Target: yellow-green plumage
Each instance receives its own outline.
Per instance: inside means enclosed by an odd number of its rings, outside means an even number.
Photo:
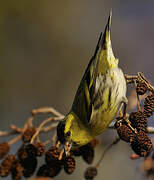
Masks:
[[[78,145],[81,146],[88,143],[90,141],[95,137],[100,134],[106,129],[117,114],[120,108],[122,103],[127,101],[126,96],[126,84],[125,79],[123,73],[119,67],[118,69],[118,60],[114,56],[112,49],[110,37],[111,12],[105,30],[104,35],[101,33],[94,55],[90,61],[76,93],[72,107],[69,113],[65,117],[63,121],[65,125],[64,130],[64,136],[69,132],[69,136],[66,137],[66,140]]]

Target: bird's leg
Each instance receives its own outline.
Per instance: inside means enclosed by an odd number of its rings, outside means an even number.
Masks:
[[[120,123],[124,120],[126,119],[127,111],[126,112],[127,108],[127,98],[123,98],[122,102],[124,105],[123,112],[121,108],[119,112],[119,116],[120,117],[116,118],[118,123]]]
[[[126,97],[123,97],[123,98],[122,102],[124,106],[123,109],[123,113],[120,114],[124,114],[122,116],[123,119],[126,119],[127,111],[127,107],[128,101]]]
[[[137,104],[138,110],[142,112],[142,109],[140,103],[140,99],[138,93],[136,93],[137,97]],[[135,87],[137,87],[137,84],[135,79],[134,82]]]
[[[136,131],[132,126],[127,116],[127,106],[128,102],[126,97],[125,100],[123,102],[124,106],[123,110],[123,114],[122,119],[126,122],[128,127],[135,133],[136,133]]]
[[[127,104],[128,103],[124,102],[123,115],[123,119],[126,119],[127,111]]]

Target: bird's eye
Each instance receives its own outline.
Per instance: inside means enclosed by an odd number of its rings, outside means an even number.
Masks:
[[[70,136],[70,132],[69,130],[66,134],[67,138],[68,137]]]
[[[68,144],[68,148],[72,147],[70,146],[72,145]]]

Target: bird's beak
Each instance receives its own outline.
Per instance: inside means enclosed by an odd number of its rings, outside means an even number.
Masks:
[[[66,156],[69,156],[72,145],[72,143],[67,141],[64,146]]]

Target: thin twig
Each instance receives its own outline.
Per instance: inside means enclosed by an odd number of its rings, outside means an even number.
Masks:
[[[38,134],[36,138],[37,140],[37,142],[41,142]]]
[[[40,132],[48,132],[56,128],[58,124],[57,122],[55,123],[50,125],[42,128]]]
[[[9,141],[8,142],[9,145],[11,145],[15,143],[16,142],[21,139],[22,135],[21,134],[17,136]]]
[[[41,130],[43,126],[47,123],[51,121],[55,121],[60,120],[64,117],[62,116],[63,117],[58,116],[60,117],[51,117],[43,121],[37,129],[36,133],[35,133],[31,139],[31,143],[30,141],[31,145],[34,141],[36,137],[37,137]]]
[[[12,130],[17,132],[18,133],[22,133],[23,131],[23,129],[16,126],[12,124],[10,125],[10,129],[12,129]]]
[[[145,81],[144,82],[147,86],[150,91],[154,92],[154,88],[151,84],[145,77],[143,74],[144,73],[138,72],[138,75],[139,79],[143,80],[141,81]]]
[[[44,145],[45,146],[50,143],[50,140],[47,140],[43,143]]]
[[[33,127],[33,123],[34,117],[32,116],[26,121],[28,121],[28,125],[31,127]]]
[[[136,91],[137,98],[137,102],[138,110],[142,112],[142,109],[140,103],[140,99],[138,93]],[[135,79],[134,82],[136,88],[137,86],[136,80]]]
[[[129,97],[128,98],[128,106],[127,111],[130,111],[134,109],[135,107],[136,109],[137,103],[137,96],[136,89],[133,89],[130,93]],[[140,96],[140,100],[141,102],[144,98],[145,100],[145,98],[147,95],[148,94],[143,94],[145,95]]]
[[[148,133],[154,133],[154,127],[150,127],[150,125],[147,129]]]
[[[125,76],[127,84],[133,83],[135,79],[135,82],[137,80],[141,82],[141,81],[145,83],[147,86],[149,90],[149,91],[154,92],[154,86],[151,85],[151,84],[143,74],[144,73],[138,72],[137,74],[139,75],[135,76],[137,75],[131,75],[125,74]]]
[[[63,115],[63,117],[65,116],[52,107],[40,107],[42,108],[34,109],[32,111],[32,115],[35,115],[33,116],[40,114],[44,114],[51,113],[55,115],[55,116],[62,117]]]
[[[98,168],[103,159],[105,155],[112,146],[116,144],[120,141],[120,138],[117,137],[112,143],[107,146],[102,155],[98,162],[96,163],[95,167]]]
[[[151,134],[154,133],[154,127],[149,126],[148,128],[147,126],[147,133]],[[109,126],[108,128],[111,129],[115,129],[114,124],[116,122],[112,122]]]
[[[11,145],[15,143],[16,142],[21,139],[22,135],[22,133],[19,133],[21,134],[17,136],[9,141],[8,142],[9,145]],[[24,132],[28,125],[28,121],[24,124],[23,131]]]
[[[0,137],[11,135],[19,134],[18,133],[17,131],[9,131],[11,132],[5,131],[0,131]]]
[[[128,126],[136,135],[137,132],[135,128],[134,129],[130,122],[128,118],[128,117],[124,119],[127,124],[127,128]]]
[[[2,136],[6,136],[11,135],[18,134],[23,132],[23,129],[16,126],[12,124],[11,126],[10,124],[10,129],[13,131],[0,131],[0,138]]]
[[[138,76],[136,75],[131,75],[125,74],[125,77],[127,84],[130,84],[134,82],[134,80],[137,80]]]

